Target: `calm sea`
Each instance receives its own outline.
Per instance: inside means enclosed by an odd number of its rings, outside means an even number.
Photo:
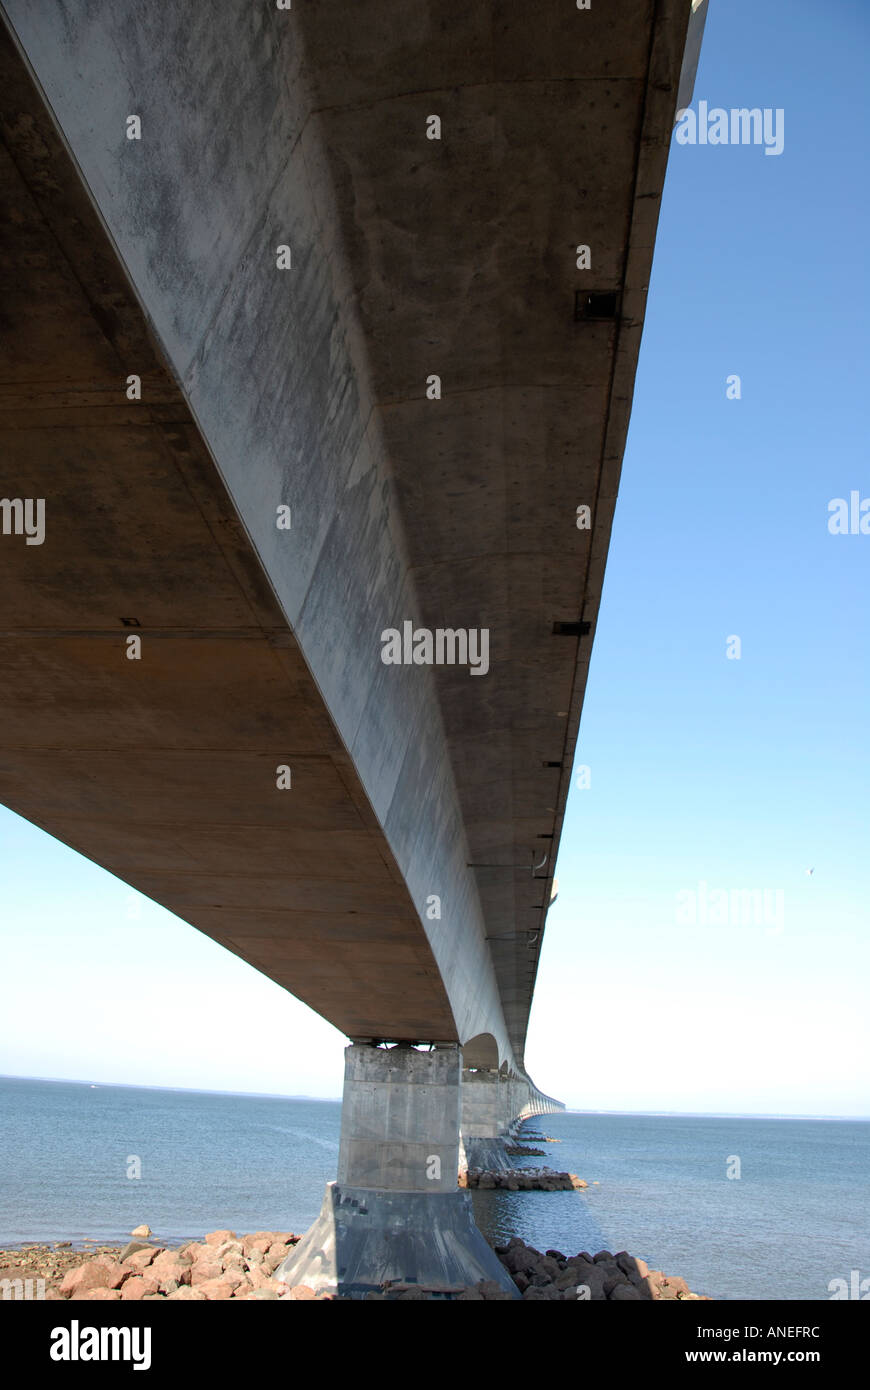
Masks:
[[[828,1299],[831,1279],[870,1276],[870,1122],[559,1113],[527,1125],[562,1142],[544,1145],[545,1158],[516,1160],[528,1167],[543,1164],[575,1172],[594,1185],[584,1193],[473,1193],[478,1226],[495,1242],[517,1234],[540,1249],[556,1247],[566,1253],[627,1250],[717,1299]],[[142,1221],[167,1243],[196,1238],[214,1228],[305,1230],[319,1212],[325,1183],[336,1175],[340,1118],[339,1102],[0,1078],[0,1248],[32,1240],[121,1241]]]

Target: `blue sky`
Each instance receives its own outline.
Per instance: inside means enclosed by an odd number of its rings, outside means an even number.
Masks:
[[[870,1111],[868,768],[870,535],[832,536],[827,525],[831,498],[870,495],[867,459],[866,72],[870,16],[862,0],[713,1],[692,105],[784,109],[784,150],[772,158],[759,146],[672,146],[631,424],[577,758],[591,769],[591,786],[571,793],[529,1036],[527,1064],[539,1086],[579,1108],[869,1115]],[[341,1095],[343,1037],[303,1005],[191,928],[5,810],[0,810],[2,994],[0,1072],[294,1094]],[[782,916],[740,924],[730,903],[727,922],[679,921],[678,894],[766,890]],[[726,400],[726,377],[740,375],[742,399]],[[731,636],[742,639],[740,660],[725,656]]]

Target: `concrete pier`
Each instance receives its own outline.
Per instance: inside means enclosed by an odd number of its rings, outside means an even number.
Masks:
[[[318,1220],[275,1273],[278,1279],[358,1297],[397,1282],[446,1293],[491,1278],[508,1292],[517,1293],[505,1270],[474,1224],[470,1193],[456,1189],[459,1159],[462,1057],[459,1047],[447,1046],[423,1053],[407,1043],[389,1049],[355,1043],[346,1048],[343,1110],[337,1182],[329,1183]]]
[[[506,1112],[507,1101],[506,1092],[510,1083],[502,1080],[496,1070],[475,1070],[465,1069],[462,1075],[461,1112],[461,1130],[467,1146],[469,1139],[483,1138],[492,1139],[504,1132],[509,1121]]]
[[[460,1157],[460,1171],[477,1168],[492,1171],[507,1171],[512,1165],[506,1151],[505,1139],[511,1125],[511,1080],[494,1069],[465,1069],[462,1074],[461,1117],[462,1151]]]

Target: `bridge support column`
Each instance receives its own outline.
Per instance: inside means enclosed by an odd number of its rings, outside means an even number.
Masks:
[[[496,1138],[501,1131],[500,1115],[499,1076],[496,1070],[463,1070],[462,1075],[461,1100],[461,1128],[466,1144],[469,1138]]]
[[[458,1045],[421,1053],[408,1044],[386,1049],[367,1044],[353,1044],[345,1050],[345,1079],[337,1182],[328,1184],[320,1217],[276,1271],[275,1278],[357,1298],[399,1282],[445,1295],[483,1279],[494,1279],[507,1291],[518,1296],[512,1280],[474,1224],[471,1193],[457,1188],[462,1060]]]
[[[505,1171],[511,1167],[501,1136],[508,1126],[504,1117],[506,1084],[495,1070],[464,1070],[462,1076],[461,1130],[468,1168],[494,1171]]]

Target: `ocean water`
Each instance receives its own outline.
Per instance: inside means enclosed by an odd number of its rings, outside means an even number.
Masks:
[[[831,1279],[870,1276],[870,1122],[778,1119],[560,1113],[528,1122],[527,1129],[561,1141],[542,1145],[545,1157],[517,1159],[517,1166],[546,1165],[575,1172],[591,1183],[585,1193],[472,1193],[478,1226],[495,1243],[517,1234],[540,1249],[629,1251],[717,1299],[828,1299]],[[197,1238],[214,1228],[305,1230],[319,1212],[325,1184],[336,1175],[340,1121],[339,1102],[0,1078],[0,1248],[30,1240],[123,1241],[143,1221],[168,1243]]]

